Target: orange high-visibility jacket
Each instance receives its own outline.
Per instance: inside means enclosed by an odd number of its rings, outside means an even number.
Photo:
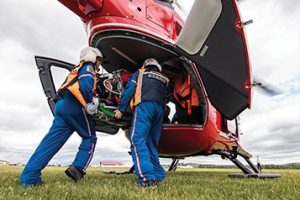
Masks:
[[[78,74],[83,64],[82,62],[80,65],[76,67],[71,71],[66,79],[66,80],[62,85],[58,91],[59,95],[61,92],[62,94],[64,90],[67,89],[72,93],[81,104],[85,107],[87,103],[84,98],[80,90],[80,88],[78,80]],[[93,93],[97,92],[96,91],[96,73],[94,70],[93,76],[94,74],[94,78]]]
[[[191,114],[191,107],[194,106],[198,106],[200,105],[199,98],[198,98],[196,90],[192,82],[191,83],[191,78],[189,74],[187,73],[183,74],[181,74],[175,79],[174,90],[174,97],[182,107],[186,109],[188,114]]]

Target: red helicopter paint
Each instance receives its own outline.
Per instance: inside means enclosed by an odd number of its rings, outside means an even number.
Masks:
[[[58,0],[64,5],[80,17],[84,24],[90,46],[97,47],[104,54],[103,66],[109,73],[122,69],[133,71],[139,68],[147,57],[155,57],[163,67],[163,72],[175,84],[175,77],[182,73],[188,73],[195,88],[200,104],[196,113],[190,120],[173,123],[164,123],[163,130],[159,146],[159,156],[167,158],[173,158],[173,162],[169,170],[175,171],[179,159],[191,156],[216,154],[231,161],[244,172],[243,177],[279,177],[279,175],[270,175],[262,174],[258,168],[250,161],[251,155],[239,145],[238,115],[244,110],[251,107],[251,92],[252,86],[251,69],[244,29],[248,22],[243,22],[240,16],[236,0],[196,0],[186,20],[182,18],[182,6],[177,1],[167,0]],[[42,57],[36,57],[37,66],[40,70],[40,76],[50,107],[54,108],[55,88],[51,82],[51,73],[49,69],[51,64],[71,70],[71,64],[56,60]],[[119,130],[111,127],[96,126],[98,131],[114,134]],[[238,157],[244,158],[250,167],[246,166],[239,161]]]

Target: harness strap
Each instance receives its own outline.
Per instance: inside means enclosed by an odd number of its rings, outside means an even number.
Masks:
[[[65,92],[65,91],[68,87],[73,85],[77,80],[78,82],[78,76],[75,77],[67,84],[65,86],[61,88],[57,91],[58,96],[62,97]],[[66,79],[64,83],[68,80]]]

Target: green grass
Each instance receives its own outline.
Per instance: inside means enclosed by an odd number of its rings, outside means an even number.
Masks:
[[[65,168],[55,167],[47,167],[43,173],[43,179],[46,184],[32,188],[24,188],[20,187],[18,177],[23,167],[0,167],[0,199],[10,199],[8,200],[21,199],[23,200],[30,199],[101,199],[105,200],[112,199],[133,199],[156,200],[205,200],[209,199],[216,200],[239,200],[243,199],[252,200],[300,200],[300,170],[268,170],[264,172],[278,173],[282,173],[282,177],[278,179],[234,179],[228,178],[227,174],[238,170],[230,169],[179,169],[174,173],[168,173],[164,183],[157,188],[151,190],[138,188],[135,183],[136,179],[134,175],[107,175],[100,172],[108,169],[98,168],[90,168],[87,175],[83,180],[76,184],[71,181],[64,173]]]

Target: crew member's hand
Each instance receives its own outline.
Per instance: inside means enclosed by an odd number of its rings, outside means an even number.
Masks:
[[[92,103],[88,103],[85,107],[86,112],[90,115],[95,115],[97,112],[98,105],[94,104],[96,103],[90,102]]]
[[[115,118],[117,119],[121,119],[123,115],[123,113],[121,111],[117,110],[113,111],[115,112]]]

